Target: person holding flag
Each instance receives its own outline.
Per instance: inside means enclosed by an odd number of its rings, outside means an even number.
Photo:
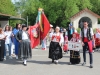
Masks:
[[[60,31],[59,33],[60,29],[61,28],[57,27],[56,26],[55,33],[53,33],[50,45],[49,50],[49,58],[53,59],[52,60],[52,63],[56,62],[54,63],[57,64],[58,64],[58,59],[61,59],[62,57],[62,52],[61,43],[62,43],[64,38],[63,37],[60,33]]]
[[[41,8],[39,8],[38,11],[38,15],[36,19],[36,22],[34,26],[29,26],[28,32],[30,36],[31,43],[31,47],[34,48],[40,44],[40,41],[45,39],[50,29],[50,24],[47,18],[44,13],[43,9]]]

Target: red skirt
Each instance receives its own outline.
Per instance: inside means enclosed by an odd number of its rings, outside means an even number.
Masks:
[[[96,46],[100,46],[100,39],[96,38],[95,40],[95,44]]]

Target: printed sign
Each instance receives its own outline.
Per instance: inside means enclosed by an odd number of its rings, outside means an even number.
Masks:
[[[68,49],[71,50],[77,50],[77,51],[81,49],[82,49],[82,44],[79,42],[74,42],[68,41]]]

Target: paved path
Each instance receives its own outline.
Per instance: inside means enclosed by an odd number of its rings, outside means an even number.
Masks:
[[[87,52],[87,65],[85,66],[81,66],[82,62],[83,62],[82,59],[83,61],[82,56],[82,52],[81,55],[81,63],[77,65],[68,65],[69,63],[69,54],[64,54],[64,57],[63,58],[59,60],[59,64],[58,65],[52,64],[50,59],[48,57],[48,50],[44,51],[43,51],[39,49],[34,49],[33,51],[33,55],[32,59],[29,59],[27,65],[28,66],[23,66],[22,63],[22,61],[18,60],[14,59],[16,58],[10,59],[5,60],[7,61],[0,62],[0,75],[100,75],[100,52],[95,52],[94,55],[94,68],[90,69],[89,66],[89,55]]]

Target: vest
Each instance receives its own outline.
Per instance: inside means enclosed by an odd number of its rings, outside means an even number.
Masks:
[[[88,28],[87,31],[87,38],[89,41],[93,39],[92,38],[90,31],[90,28]],[[84,39],[84,29],[85,28],[81,29],[81,35],[83,41]]]

